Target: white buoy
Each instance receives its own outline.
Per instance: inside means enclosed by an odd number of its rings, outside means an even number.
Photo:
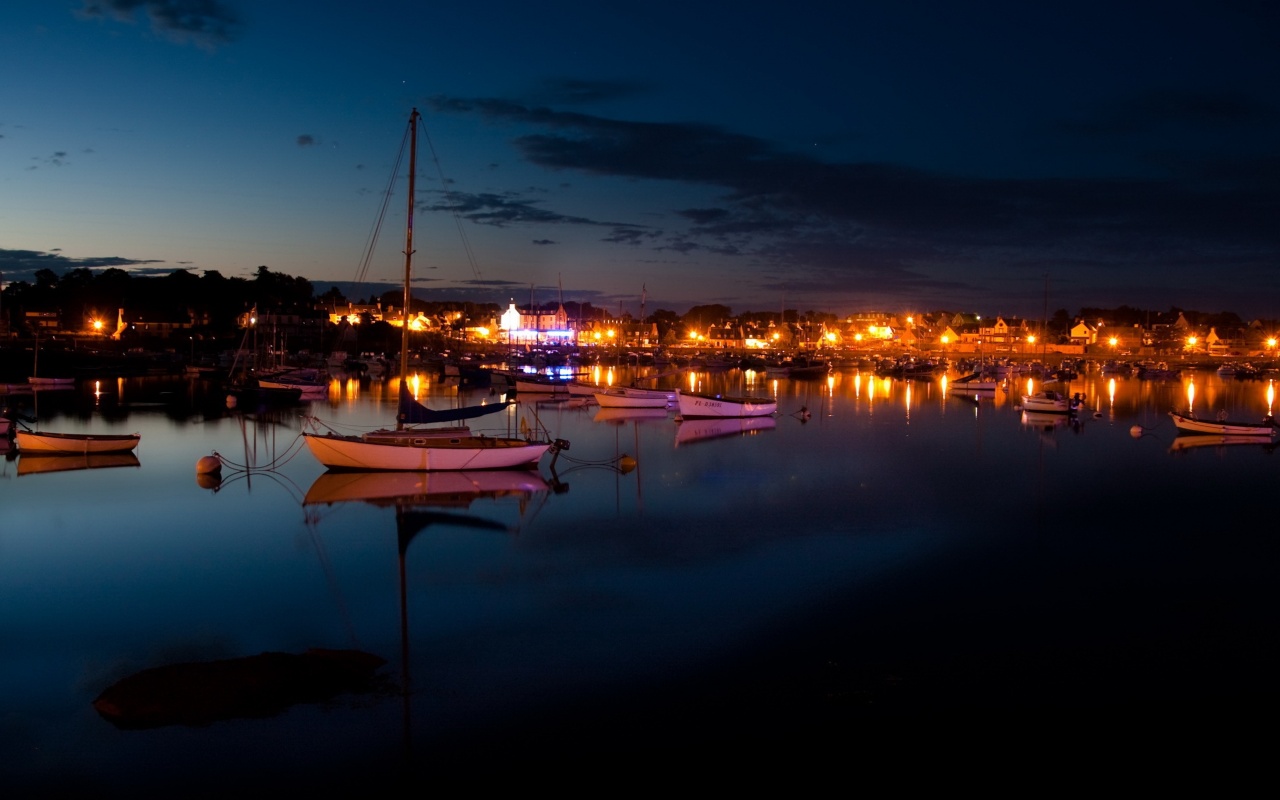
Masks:
[[[215,474],[220,473],[222,465],[220,458],[214,455],[202,456],[197,462],[196,465],[197,474]]]
[[[1142,426],[1138,425],[1131,426],[1130,433],[1131,437],[1136,438],[1140,438],[1143,434],[1143,430]]]

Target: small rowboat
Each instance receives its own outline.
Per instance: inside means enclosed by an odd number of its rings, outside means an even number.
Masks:
[[[603,391],[597,391],[594,395],[597,403],[603,408],[665,408],[674,398],[665,390],[660,390],[629,387],[614,387]]]
[[[74,453],[79,454],[102,453],[115,453],[132,451],[137,445],[140,439],[140,434],[90,434],[35,432],[19,430],[16,434],[19,453]]]
[[[1269,416],[1260,422],[1254,423],[1219,419],[1207,420],[1198,418],[1171,410],[1169,413],[1179,433],[1229,435],[1254,436],[1274,436],[1277,426],[1275,420]]]
[[[677,391],[680,416],[687,418],[733,418],[767,416],[777,412],[777,403],[776,399],[765,397],[737,397],[688,393]]]

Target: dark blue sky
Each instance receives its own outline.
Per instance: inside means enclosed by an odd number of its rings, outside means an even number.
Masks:
[[[354,279],[412,107],[425,114],[415,236],[418,283],[425,291],[501,303],[555,294],[637,311],[643,286],[651,310],[722,302],[737,311],[789,308],[829,311],[946,309],[1039,316],[1047,287],[1051,309],[1127,305],[1280,316],[1278,12],[1264,3],[847,3],[655,2],[615,9],[593,2],[456,4],[243,2],[239,0],[15,0],[0,10],[0,66],[7,77],[0,110],[0,268],[5,280],[25,279],[35,269],[113,266],[167,272],[178,267],[250,276],[258,265],[323,282]],[[395,282],[402,262],[403,179],[366,278]]]

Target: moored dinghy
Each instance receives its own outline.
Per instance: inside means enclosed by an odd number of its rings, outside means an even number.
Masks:
[[[18,430],[16,436],[19,453],[70,454],[92,454],[128,452],[134,450],[140,440],[140,434],[98,434],[58,433]]]
[[[680,416],[688,418],[732,418],[766,416],[777,413],[777,402],[774,398],[760,397],[739,397],[690,393],[677,390],[677,399]]]
[[[1084,397],[1079,393],[1069,396],[1062,392],[1051,390],[1044,390],[1034,394],[1022,396],[1022,409],[1031,412],[1064,414],[1075,413],[1083,409],[1084,405]]]
[[[665,408],[671,401],[669,394],[664,390],[643,389],[631,387],[613,387],[603,391],[597,391],[594,395],[596,402],[603,408]]]
[[[1277,429],[1277,424],[1273,417],[1269,416],[1257,423],[1241,421],[1229,421],[1225,417],[1214,419],[1202,419],[1170,410],[1169,414],[1179,433],[1200,434],[1227,436],[1260,436],[1273,437]]]

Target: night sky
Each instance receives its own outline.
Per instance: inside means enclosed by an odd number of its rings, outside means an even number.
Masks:
[[[828,312],[955,310],[1039,317],[1044,309],[1129,306],[1280,317],[1280,5],[1260,2],[876,2],[594,2],[361,3],[224,0],[7,0],[0,12],[0,259],[4,281],[30,280],[34,270],[120,267],[143,275],[185,269],[251,277],[259,265],[319,282],[355,280],[413,107],[422,111],[415,241],[419,296],[499,302],[567,298],[638,313],[643,291],[648,311],[719,302],[738,312],[787,308]],[[402,173],[366,280],[395,283],[402,267],[405,183]]]

